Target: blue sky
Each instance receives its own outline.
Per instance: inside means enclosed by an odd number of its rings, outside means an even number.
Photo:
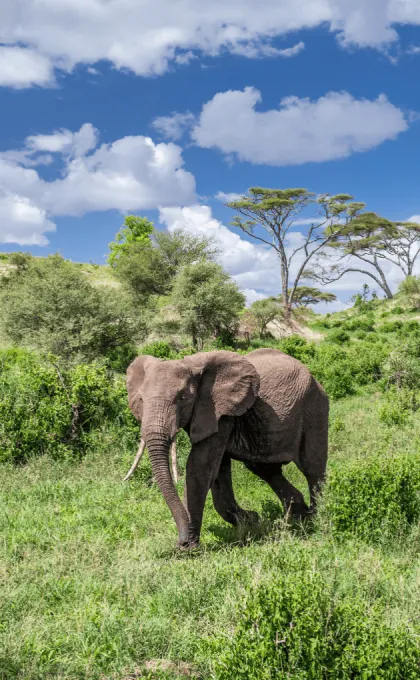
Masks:
[[[223,245],[222,262],[251,299],[279,292],[277,265],[272,253],[227,229],[232,215],[216,195],[244,192],[250,186],[305,187],[317,193],[350,192],[370,209],[394,220],[420,216],[418,153],[420,146],[420,1],[411,0],[215,0],[211,4],[196,0],[43,0],[15,0],[0,7],[0,246],[3,251],[24,250],[40,256],[57,251],[74,260],[103,263],[108,244],[121,224],[125,213],[145,214],[163,229],[180,226],[196,233],[213,233]],[[333,289],[345,303],[366,278],[348,276]],[[398,285],[399,271],[388,271],[393,286]]]

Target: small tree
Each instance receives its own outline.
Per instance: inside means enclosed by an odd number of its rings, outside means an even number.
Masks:
[[[176,229],[173,233],[157,231],[151,222],[144,218],[129,215],[125,220],[125,225],[118,233],[114,242],[109,245],[110,251],[108,261],[118,278],[132,291],[138,296],[145,299],[153,295],[165,295],[170,292],[174,278],[179,270],[184,266],[202,259],[213,260],[219,251],[212,239],[206,236],[195,236],[182,229]]]
[[[269,323],[284,317],[284,311],[282,303],[277,299],[272,297],[261,300],[255,301],[246,312],[245,322],[254,327],[257,334],[263,338],[267,336]]]
[[[236,329],[241,311],[245,303],[245,297],[239,290],[237,286],[219,264],[206,261],[201,261],[197,263],[185,266],[177,276],[175,280],[170,302],[179,314],[181,331],[189,335],[195,348],[202,348],[204,341],[210,337],[215,336],[223,330],[232,332]]]
[[[115,267],[120,259],[129,253],[132,245],[135,245],[149,248],[152,246],[151,237],[154,230],[154,225],[147,218],[130,215],[125,217],[123,226],[117,234],[115,240],[109,244],[110,251],[107,260],[111,267]]]
[[[213,238],[203,235],[193,235],[181,228],[177,228],[171,232],[155,230],[153,234],[154,239],[167,269],[168,274],[172,280],[183,266],[191,264],[200,260],[206,260],[213,261],[220,252]]]
[[[410,275],[406,277],[406,279],[400,283],[399,288],[399,292],[407,298],[412,306],[416,308],[420,307],[420,277]]]
[[[167,263],[165,262],[159,249],[140,242],[133,242],[114,262],[113,268],[118,279],[123,283],[138,297],[146,299],[153,295],[164,295],[169,292],[172,284],[172,278],[168,269]]]
[[[14,342],[35,347],[43,351],[55,354],[67,361],[80,360],[91,360],[101,357],[114,358],[133,351],[135,339],[142,337],[144,329],[138,314],[134,315],[129,300],[121,293],[112,296],[104,287],[93,287],[82,271],[56,254],[44,260],[32,258],[24,269],[16,270],[2,280],[0,300],[3,329],[8,338]]]
[[[296,291],[306,272],[307,267],[312,258],[329,244],[351,220],[363,210],[365,204],[352,202],[352,195],[340,194],[334,196],[324,195],[317,198],[305,189],[269,189],[254,187],[249,190],[250,195],[226,204],[246,218],[234,217],[232,224],[253,238],[273,248],[278,256],[280,269],[282,296],[285,318],[289,319],[295,298]],[[300,232],[301,244],[294,248],[290,244],[290,237],[293,227],[298,225],[298,215],[312,204],[317,205],[319,218],[313,220],[307,228],[306,233]],[[293,281],[290,281],[292,266],[296,264],[297,271]],[[264,236],[264,230],[269,237]]]

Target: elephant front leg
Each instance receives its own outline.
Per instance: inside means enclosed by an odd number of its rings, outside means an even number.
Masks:
[[[184,503],[189,519],[189,543],[180,547],[192,548],[198,545],[199,541],[206,498],[210,488],[217,477],[230,432],[230,427],[221,427],[218,432],[205,440],[193,445],[186,467],[186,483]]]
[[[219,515],[227,522],[233,525],[236,525],[241,522],[246,523],[254,523],[259,521],[259,517],[257,513],[252,511],[247,511],[241,508],[236,501],[233,490],[231,471],[231,460],[228,455],[224,455],[220,466],[219,473],[211,488],[214,506]]]

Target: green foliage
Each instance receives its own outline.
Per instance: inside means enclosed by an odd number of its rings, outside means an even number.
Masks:
[[[410,304],[416,309],[420,306],[420,277],[409,275],[400,283],[398,291],[405,297],[406,297]]]
[[[128,408],[124,381],[115,377],[107,368],[98,364],[81,364],[69,370],[61,369],[53,356],[49,361],[41,359],[37,354],[20,349],[0,350],[0,462],[21,462],[33,456],[49,455],[56,459],[78,456],[85,452],[89,434],[109,421],[117,423],[135,433],[139,430]]]
[[[356,387],[351,367],[349,364],[347,354],[345,350],[332,344],[325,343],[319,347],[313,360],[309,363],[309,367],[313,375],[322,385],[329,396],[333,399],[339,399],[355,392]]]
[[[139,354],[151,356],[161,359],[171,359],[175,358],[176,353],[172,347],[168,342],[162,341],[158,341],[150,344],[144,345],[139,352]]]
[[[420,518],[420,455],[402,453],[384,455],[380,452],[363,458],[353,458],[330,471],[323,499],[323,510],[325,519],[334,536],[342,538],[353,535],[370,542],[376,541],[402,533]]]
[[[268,336],[268,324],[276,320],[283,318],[284,312],[282,305],[278,299],[272,297],[255,301],[243,314],[241,319],[243,327],[248,329],[250,336],[256,334],[263,338]]]
[[[66,361],[91,361],[99,357],[109,358],[119,368],[127,358],[133,355],[135,340],[142,335],[144,328],[139,314],[134,315],[130,299],[121,292],[111,295],[105,287],[92,286],[82,272],[56,254],[43,260],[31,258],[24,269],[18,270],[3,280],[0,300],[3,329],[8,338],[14,343],[33,347],[59,356]]]
[[[411,390],[420,388],[420,341],[410,341],[391,351],[384,363],[383,370],[384,386],[394,385],[398,388],[406,388]]]
[[[211,237],[203,235],[193,235],[181,228],[176,228],[172,232],[160,231],[155,230],[153,235],[163,262],[166,268],[167,275],[171,281],[181,269],[185,266],[201,260],[213,261],[220,251],[215,242]]]
[[[217,336],[224,329],[232,330],[236,328],[239,320],[239,315],[245,303],[244,295],[240,291],[237,286],[218,263],[203,261],[184,267],[175,280],[170,302],[179,314],[181,331],[189,335],[195,348],[203,345],[204,341],[213,335]]]
[[[233,638],[221,641],[220,658],[216,663],[216,675],[219,680],[318,680],[352,680],[357,677],[372,680],[379,678],[391,680],[413,680],[419,676],[419,651],[416,639],[407,626],[399,625],[392,627],[384,621],[385,605],[381,602],[373,604],[367,610],[365,600],[359,594],[341,593],[337,584],[340,575],[333,563],[324,566],[324,573],[303,554],[295,550],[290,557],[279,556],[278,572],[275,578],[269,579],[252,588],[239,615],[239,619]],[[328,569],[336,578],[324,575]]]
[[[370,332],[374,331],[374,320],[373,316],[360,316],[351,319],[345,322],[342,327],[344,330],[349,331],[364,330],[362,331]]]
[[[151,236],[154,230],[154,225],[146,218],[131,215],[125,217],[123,226],[117,234],[115,241],[109,244],[110,253],[108,256],[108,262],[110,266],[115,267],[120,259],[125,257],[129,252],[133,245],[150,248],[151,246]]]
[[[419,409],[418,397],[415,391],[405,388],[399,389],[394,386],[385,393],[382,403],[379,409],[379,420],[389,427],[398,426],[406,424],[413,412]]]
[[[400,315],[404,313],[404,309],[400,306],[398,306],[400,305],[396,306],[392,309],[392,313],[396,315]]]
[[[340,330],[336,329],[338,330],[333,330],[327,337],[327,341],[331,343],[338,344],[344,344],[349,342],[350,340],[350,336],[345,330],[341,329]]]
[[[403,322],[400,320],[395,320],[382,324],[378,329],[379,332],[388,333],[393,333],[397,331],[403,327]]]
[[[278,349],[303,362],[306,363],[316,356],[316,346],[312,343],[308,343],[303,337],[296,335],[292,335],[281,340],[278,345]]]
[[[150,295],[165,295],[170,291],[171,283],[167,266],[160,252],[157,248],[153,248],[146,244],[136,242],[129,245],[124,252],[115,262],[113,266],[117,278],[131,291],[142,300],[143,304]]]

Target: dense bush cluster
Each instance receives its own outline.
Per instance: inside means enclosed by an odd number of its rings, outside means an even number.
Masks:
[[[54,358],[47,360],[34,353],[20,349],[0,350],[0,462],[22,462],[33,456],[47,454],[55,458],[81,455],[85,451],[89,441],[89,435],[110,423],[124,430],[126,435],[132,434],[133,440],[138,436],[138,427],[128,408],[126,392],[124,380],[99,363],[82,364],[66,369],[59,366]]]
[[[245,605],[239,613],[239,622],[232,640],[223,640],[217,665],[217,680],[289,680],[352,680],[358,678],[369,680],[415,680],[420,676],[419,651],[416,637],[405,624],[390,626],[385,617],[386,605],[383,601],[367,604],[361,593],[340,592],[340,574],[335,564],[314,564],[303,551],[294,549],[289,556],[279,555],[278,571],[275,578],[261,583],[250,591]]]
[[[380,452],[364,458],[358,456],[330,471],[323,499],[322,512],[329,528],[336,537],[355,535],[370,542],[394,536],[407,530],[410,525],[418,521],[420,517],[420,455],[413,456],[404,453],[387,455]]]

